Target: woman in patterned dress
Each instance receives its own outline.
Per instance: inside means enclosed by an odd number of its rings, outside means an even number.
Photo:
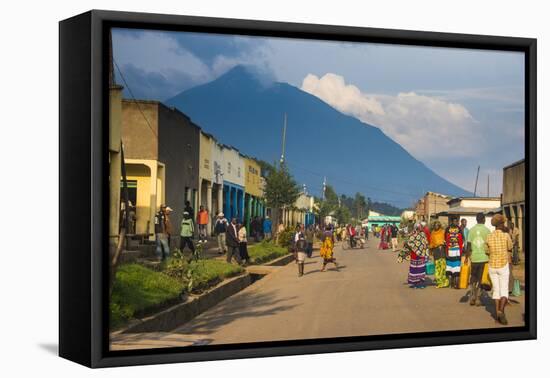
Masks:
[[[334,256],[334,235],[333,230],[331,225],[327,225],[323,234],[323,242],[320,249],[320,255],[323,259],[322,272],[326,271],[326,265],[329,263],[333,263],[338,271],[338,265]]]
[[[446,245],[446,274],[449,279],[451,288],[459,289],[459,279],[461,268],[461,259],[463,248],[463,243],[462,232],[458,224],[458,217],[454,217],[451,222],[452,222],[447,228],[445,233]]]
[[[446,275],[446,250],[445,233],[439,221],[435,221],[431,232],[430,245],[430,252],[433,257],[435,266],[435,274],[434,278],[435,282],[437,288],[443,288],[449,286],[449,281]]]
[[[398,262],[401,262],[405,259],[410,259],[410,263],[408,277],[408,283],[410,288],[416,288],[421,289],[425,288],[426,262],[428,255],[428,240],[420,223],[414,226],[414,230],[405,243],[403,249],[398,256]]]

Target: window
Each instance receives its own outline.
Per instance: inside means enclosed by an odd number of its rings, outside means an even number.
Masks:
[[[205,169],[209,169],[209,159],[204,159],[204,167]]]
[[[231,162],[228,162],[228,166],[227,171],[229,175],[231,172]]]
[[[241,177],[241,171],[239,166],[237,173],[237,177]]]

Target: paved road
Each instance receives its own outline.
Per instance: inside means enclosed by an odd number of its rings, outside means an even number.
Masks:
[[[485,298],[485,306],[473,307],[467,303],[466,290],[426,288],[422,290],[409,288],[406,282],[408,263],[396,264],[396,252],[376,250],[377,240],[371,240],[364,250],[343,250],[337,244],[335,254],[340,265],[338,272],[332,266],[325,272],[320,272],[321,260],[317,251],[306,263],[304,277],[297,278],[297,269],[294,263],[284,266],[170,333],[138,334],[124,336],[113,346],[117,349],[172,346],[182,346],[194,344],[215,344],[382,334],[499,327],[492,317],[492,300]],[[518,297],[518,304],[507,306],[509,326],[523,325],[524,297]]]

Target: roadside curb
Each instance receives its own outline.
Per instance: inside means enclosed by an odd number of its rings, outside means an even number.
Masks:
[[[265,264],[249,267],[253,268],[238,276],[227,279],[200,295],[195,297],[189,297],[186,302],[179,303],[155,314],[139,319],[135,319],[126,327],[113,332],[112,335],[116,335],[124,333],[165,332],[171,331],[218,304],[229,297],[238,293],[251,285],[254,281],[252,275],[257,274],[268,275],[274,272],[276,267],[280,267],[288,264],[294,260],[294,254],[288,254],[273,260]]]
[[[112,334],[129,333],[158,332],[165,332],[170,331],[187,322],[202,313],[216,305],[225,299],[239,292],[251,284],[252,280],[249,272],[245,274],[227,279],[220,283],[201,295],[196,297],[190,297],[186,302],[178,304],[153,315],[135,321],[125,329],[119,330]]]

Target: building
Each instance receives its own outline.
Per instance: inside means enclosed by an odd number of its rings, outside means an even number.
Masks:
[[[401,222],[401,218],[402,217],[398,216],[376,215],[372,216],[369,213],[368,221],[368,225],[372,231],[372,227],[382,226],[386,224],[389,224],[398,226]]]
[[[502,204],[503,213],[508,219],[512,221],[519,230],[519,241],[521,250],[525,252],[525,241],[524,237],[525,233],[525,220],[526,216],[525,199],[525,160],[523,159],[503,168],[503,181]]]
[[[282,215],[282,219],[283,223],[286,227],[290,227],[299,224],[303,224],[307,226],[312,224],[315,222],[314,211],[314,197],[309,195],[304,191],[300,193],[300,194],[296,200],[294,206],[283,209]],[[332,217],[327,223],[331,223],[335,220]]]
[[[161,204],[165,203],[174,210],[171,217],[174,228],[173,232],[177,235],[186,199],[196,208],[198,201],[200,129],[187,116],[178,110],[168,107],[157,101],[131,100],[122,100],[122,134],[130,199],[136,207],[136,234],[143,234],[154,239],[154,216]]]
[[[240,222],[244,222],[244,188],[245,182],[244,173],[245,169],[244,158],[236,148],[226,145],[222,145],[222,162],[221,160],[223,175],[223,202],[225,215],[228,219],[235,218]]]
[[[416,220],[421,221],[428,221],[432,218],[434,218],[437,214],[446,210],[449,208],[448,201],[454,197],[434,192],[427,192],[417,203],[415,209],[416,216]]]
[[[211,234],[212,230],[212,225],[216,214],[222,211],[223,201],[223,183],[220,179],[220,167],[223,156],[219,145],[214,137],[210,134],[201,131],[200,136],[199,161],[198,204],[208,210],[210,216],[210,220],[207,226],[207,234]]]
[[[258,162],[252,158],[243,156],[244,162],[245,186],[245,192],[244,219],[247,229],[250,230],[250,222],[253,217],[264,217],[264,205],[263,196],[264,182],[261,176],[261,168]]]
[[[122,93],[123,87],[111,83],[109,91],[109,253],[113,254],[118,244],[121,206],[120,201],[121,187],[120,183],[122,162],[122,153],[121,149],[122,145],[121,135]]]
[[[461,219],[466,219],[468,227],[470,228],[477,224],[476,215],[481,212],[486,214],[486,226],[491,230],[495,230],[491,223],[492,216],[497,212],[500,211],[501,201],[499,197],[456,197],[447,202],[448,206],[448,209],[437,214],[439,217],[444,218],[443,222],[449,224],[452,217],[458,217]]]

